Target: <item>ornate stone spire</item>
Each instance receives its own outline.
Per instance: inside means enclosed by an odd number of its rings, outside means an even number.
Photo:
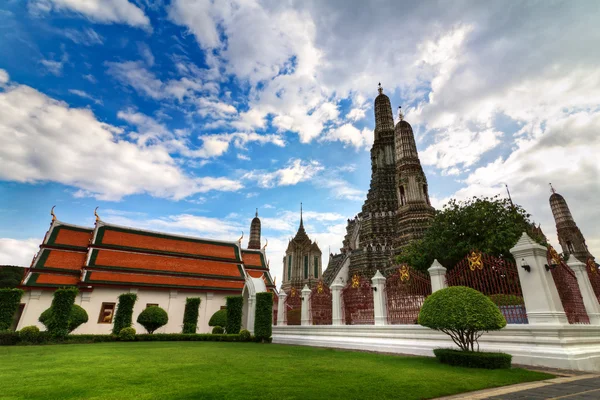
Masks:
[[[393,130],[394,123],[391,105],[389,97],[383,93],[383,88],[381,87],[381,83],[379,83],[378,90],[379,94],[376,98],[374,107],[375,115],[375,136],[376,140],[381,131],[389,130]]]
[[[299,228],[293,240],[298,242],[303,241],[307,241],[311,242],[308,236],[305,231],[303,224],[302,208],[302,204],[301,202],[300,215],[300,223]]]
[[[260,249],[261,239],[261,223],[258,217],[258,209],[256,209],[255,217],[253,219],[251,223],[250,232],[250,236],[248,244],[248,249]]]
[[[549,199],[556,225],[558,238],[564,254],[574,255],[581,262],[586,263],[589,258],[593,258],[588,249],[583,235],[577,226],[574,220],[566,201],[563,196],[556,192],[550,183],[552,194]]]

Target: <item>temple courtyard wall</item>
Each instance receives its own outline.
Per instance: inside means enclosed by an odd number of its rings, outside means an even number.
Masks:
[[[167,311],[169,319],[168,324],[155,332],[158,333],[182,333],[183,317],[187,297],[197,297],[201,299],[199,311],[198,326],[198,333],[209,333],[213,329],[207,325],[211,317],[214,313],[226,305],[226,297],[232,293],[204,292],[195,292],[176,290],[127,289],[103,288],[95,288],[90,292],[81,291],[74,302],[87,312],[89,320],[72,332],[76,334],[110,334],[113,327],[112,318],[110,322],[101,322],[103,310],[107,304],[114,304],[115,308],[118,303],[118,296],[124,293],[136,293],[138,297],[133,310],[132,325],[138,333],[146,333],[145,328],[136,322],[138,315],[149,305],[157,305]],[[23,296],[21,302],[26,304],[16,330],[32,325],[38,326],[42,331],[46,328],[37,320],[42,312],[51,307],[54,292],[47,290],[29,290]]]

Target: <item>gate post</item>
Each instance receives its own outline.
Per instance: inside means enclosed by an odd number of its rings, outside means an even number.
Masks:
[[[374,325],[387,325],[387,305],[385,299],[385,285],[386,279],[378,269],[372,279],[371,277],[373,291],[374,309]]]
[[[591,325],[600,325],[600,305],[591,285],[586,269],[586,265],[573,256],[571,255],[566,264],[572,269],[576,276],[587,314],[588,314]]]
[[[286,306],[285,302],[287,295],[283,289],[281,289],[279,294],[278,309],[277,322],[277,326],[285,326],[286,324],[285,314],[286,312]]]
[[[311,291],[307,285],[305,283],[305,285],[301,292],[302,296],[301,315],[301,325],[310,325],[310,310],[309,308]]]
[[[440,264],[436,258],[428,270],[427,270],[430,276],[432,293],[438,290],[443,289],[447,287],[446,277],[446,273],[447,269]]]
[[[332,295],[332,325],[342,325],[342,309],[341,298],[342,290],[344,286],[341,282],[335,281],[330,287]]]
[[[514,247],[510,250],[516,261],[518,273],[529,323],[533,325],[546,324],[569,324],[556,287],[551,272],[546,270],[547,260],[546,255],[548,249],[534,241],[524,232],[519,240]],[[523,266],[528,266],[531,272],[528,272]]]

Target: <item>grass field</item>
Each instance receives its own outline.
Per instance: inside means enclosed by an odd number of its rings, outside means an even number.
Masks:
[[[423,399],[486,388],[549,378],[549,375],[520,369],[504,370],[486,370],[459,368],[442,365],[432,358],[396,356],[315,348],[247,343],[189,342],[149,342],[145,343],[104,343],[85,345],[24,346],[0,347],[0,399],[276,399]]]

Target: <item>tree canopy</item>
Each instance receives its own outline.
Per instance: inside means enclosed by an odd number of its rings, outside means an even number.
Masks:
[[[17,266],[0,265],[0,288],[13,288],[18,286],[23,278],[25,270],[25,268]]]
[[[462,259],[470,250],[477,250],[494,256],[512,258],[509,249],[514,246],[524,231],[539,243],[546,244],[546,239],[539,229],[531,222],[530,215],[521,206],[513,204],[510,200],[497,197],[485,197],[480,198],[476,197],[463,201],[451,200],[440,210],[436,214],[422,239],[411,243],[401,251],[397,261],[403,263],[407,263],[413,267],[423,271],[430,267],[435,258],[445,267],[450,269]]]

